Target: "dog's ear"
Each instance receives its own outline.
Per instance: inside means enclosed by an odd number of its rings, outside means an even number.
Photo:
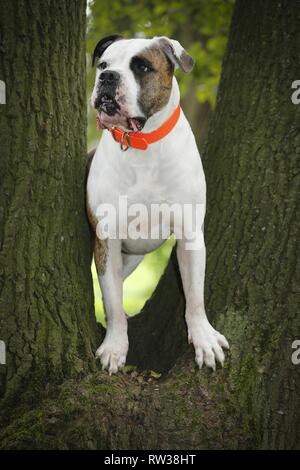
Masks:
[[[94,50],[92,57],[92,63],[93,67],[96,59],[96,58],[100,58],[101,56],[108,47],[113,43],[118,40],[123,39],[123,37],[119,35],[110,35],[100,40],[97,44]]]
[[[170,39],[163,36],[155,38],[164,52],[174,65],[180,67],[185,73],[191,72],[195,64],[194,60],[186,51],[177,40]]]

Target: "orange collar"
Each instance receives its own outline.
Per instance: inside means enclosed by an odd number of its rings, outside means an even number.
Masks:
[[[177,107],[167,120],[157,129],[149,133],[130,132],[126,132],[117,127],[113,127],[109,130],[116,142],[120,143],[121,150],[126,151],[130,147],[137,149],[143,150],[147,149],[149,144],[151,144],[160,140],[170,133],[175,126],[179,118],[181,109],[179,103]]]

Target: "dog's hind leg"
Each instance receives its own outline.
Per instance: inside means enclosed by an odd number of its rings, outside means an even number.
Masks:
[[[145,255],[139,255],[123,253],[122,254],[123,271],[122,274],[123,280],[127,277],[133,272],[143,259]]]

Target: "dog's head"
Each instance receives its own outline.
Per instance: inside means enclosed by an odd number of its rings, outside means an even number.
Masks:
[[[148,118],[166,106],[169,100],[172,88],[174,69],[178,66],[185,72],[191,72],[195,61],[187,53],[178,41],[169,39],[165,37],[156,37],[152,39],[124,39],[116,34],[103,39],[97,44],[93,54],[93,61],[97,66],[95,84],[91,99],[92,104],[99,112],[101,128],[109,128],[120,125],[124,130],[141,131]]]

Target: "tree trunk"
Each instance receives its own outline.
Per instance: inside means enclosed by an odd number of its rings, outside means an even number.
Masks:
[[[94,313],[90,263],[91,255],[88,226],[85,214],[84,191],[86,140],[85,39],[85,0],[69,1],[7,0],[1,3],[0,20],[0,79],[6,82],[7,104],[1,106],[0,124],[1,146],[0,172],[1,176],[0,247],[0,339],[6,343],[6,367],[1,366],[1,394],[7,398],[22,389],[22,395],[28,384],[43,388],[47,382],[59,381],[74,373],[89,369],[93,363],[93,352],[95,348],[96,325]]]
[[[299,153],[300,134],[298,125],[300,108],[291,103],[291,83],[298,78],[298,46],[300,39],[299,1],[237,0],[234,13],[215,113],[211,124],[204,156],[204,162],[208,186],[208,208],[206,222],[206,240],[208,257],[206,283],[206,301],[208,313],[214,325],[226,335],[232,345],[224,369],[211,373],[207,368],[200,371],[195,367],[192,349],[186,346],[183,318],[184,304],[181,290],[178,285],[176,265],[170,265],[142,314],[129,321],[130,347],[129,362],[145,370],[140,373],[127,367],[123,373],[110,377],[103,371],[87,375],[80,381],[70,379],[33,408],[30,404],[24,404],[0,432],[0,448],[81,448],[120,449],[273,448],[300,449],[300,422],[299,381],[300,367],[292,364],[292,343],[300,331],[298,287],[296,282],[299,265],[297,234],[298,220],[296,198],[299,181],[296,160]],[[76,272],[76,281],[87,275],[85,265],[82,272]],[[145,368],[163,372],[162,378]],[[68,180],[69,192],[75,183]],[[45,303],[49,294],[42,290]],[[64,247],[60,257],[66,256]]]
[[[209,133],[204,162],[208,186],[208,207],[206,221],[208,249],[208,264],[206,283],[209,312],[231,341],[232,357],[229,378],[243,422],[254,433],[258,446],[270,448],[294,448],[300,446],[300,367],[292,364],[292,342],[300,335],[299,272],[299,217],[297,196],[299,192],[300,108],[291,102],[292,83],[299,75],[298,63],[300,36],[300,2],[287,0],[275,2],[271,0],[250,2],[238,0],[235,7],[228,47],[223,66],[223,73],[218,96],[217,107]]]

